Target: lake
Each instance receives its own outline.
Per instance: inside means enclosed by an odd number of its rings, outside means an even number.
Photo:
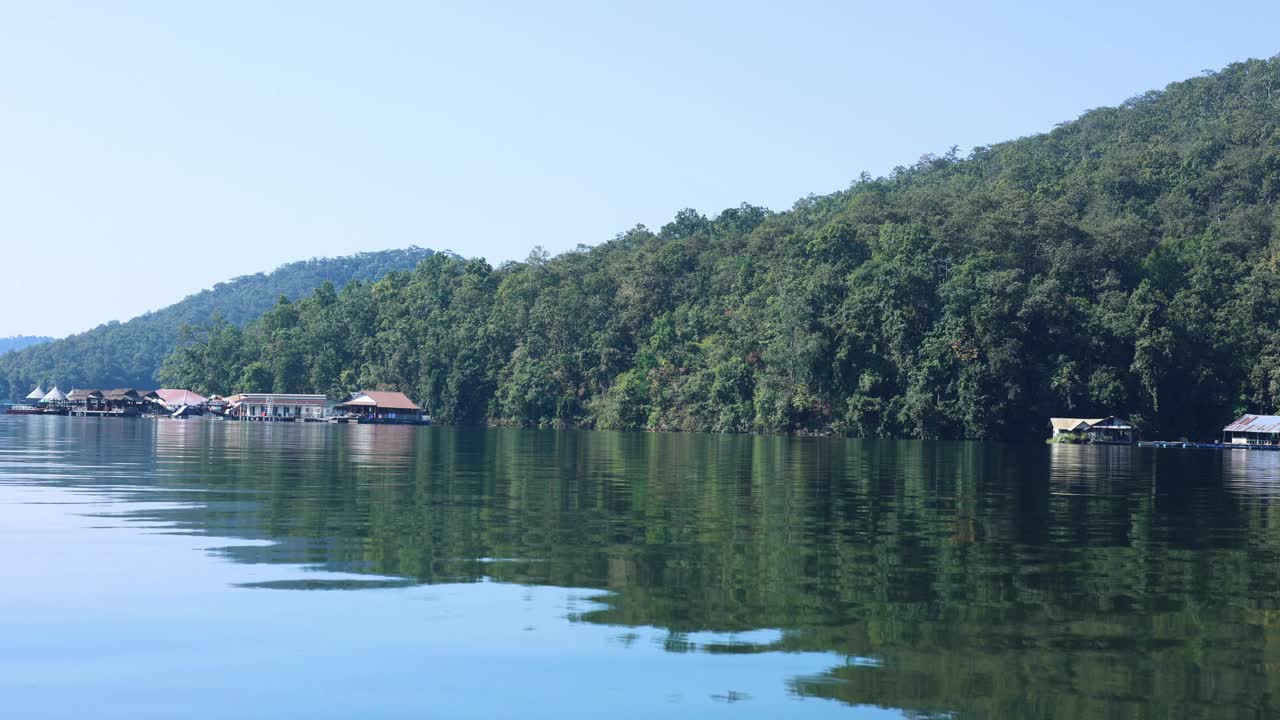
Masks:
[[[932,718],[1271,718],[1280,708],[1280,453],[837,439],[0,416],[0,717],[11,718]]]

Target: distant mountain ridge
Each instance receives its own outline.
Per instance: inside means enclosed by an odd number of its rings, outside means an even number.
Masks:
[[[54,337],[44,336],[34,336],[19,335],[0,338],[0,355],[19,350],[35,345],[48,342],[53,341]]]
[[[237,277],[189,296],[168,307],[122,322],[111,322],[61,340],[39,343],[0,356],[0,396],[20,397],[36,384],[90,387],[148,387],[155,384],[155,374],[164,358],[179,345],[182,326],[208,323],[216,313],[238,327],[268,311],[280,296],[296,299],[312,292],[317,286],[330,281],[338,290],[353,280],[375,281],[392,271],[411,269],[436,251],[414,246],[405,248],[293,262],[269,272]]]

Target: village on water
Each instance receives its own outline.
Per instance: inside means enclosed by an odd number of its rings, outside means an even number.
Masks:
[[[13,415],[51,415],[118,418],[165,417],[181,419],[205,417],[248,422],[318,422],[369,424],[430,425],[431,419],[423,409],[401,392],[369,390],[354,391],[345,401],[332,401],[324,394],[270,393],[248,393],[206,397],[186,389],[137,390],[132,388],[104,390],[76,388],[65,394],[56,386],[47,391],[42,387],[33,388],[22,404],[0,406],[0,411]],[[1140,441],[1138,428],[1122,417],[1110,416],[1102,418],[1050,418],[1048,441],[1057,443],[1196,448],[1220,448],[1280,450],[1280,416],[1245,414],[1223,428],[1220,442],[1201,442],[1156,440]]]
[[[345,401],[333,402],[324,394],[254,393],[206,397],[186,389],[137,390],[132,388],[104,390],[92,389],[75,389],[65,393],[56,386],[47,391],[42,387],[35,388],[25,398],[25,402],[4,408],[11,415],[51,415],[122,418],[155,417],[187,418],[208,417],[249,422],[315,422],[414,425],[430,425],[430,418],[423,409],[401,392],[364,390],[352,393]]]

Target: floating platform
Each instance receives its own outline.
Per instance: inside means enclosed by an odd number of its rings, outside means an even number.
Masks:
[[[418,418],[369,418],[350,415],[330,416],[325,421],[329,423],[340,424],[383,425],[406,425],[427,426],[432,424],[431,419],[426,417]]]
[[[1262,451],[1280,451],[1280,445],[1239,444],[1183,442],[1179,441],[1157,441],[1140,441],[1136,444],[1140,447],[1183,449],[1249,450]]]

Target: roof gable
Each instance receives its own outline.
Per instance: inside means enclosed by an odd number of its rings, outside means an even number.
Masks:
[[[181,405],[193,406],[204,404],[208,399],[187,389],[160,389],[153,393],[158,397],[167,405],[175,407]]]
[[[1081,431],[1093,428],[1124,429],[1132,429],[1132,425],[1125,420],[1112,415],[1104,418],[1051,418],[1050,422],[1054,430],[1068,432]]]
[[[390,391],[361,391],[354,395],[352,399],[340,404],[338,407],[348,406],[371,407],[392,410],[423,410],[420,406],[412,402],[407,396],[400,392]]]
[[[1223,429],[1224,432],[1249,432],[1280,433],[1280,416],[1246,414],[1237,419]]]

